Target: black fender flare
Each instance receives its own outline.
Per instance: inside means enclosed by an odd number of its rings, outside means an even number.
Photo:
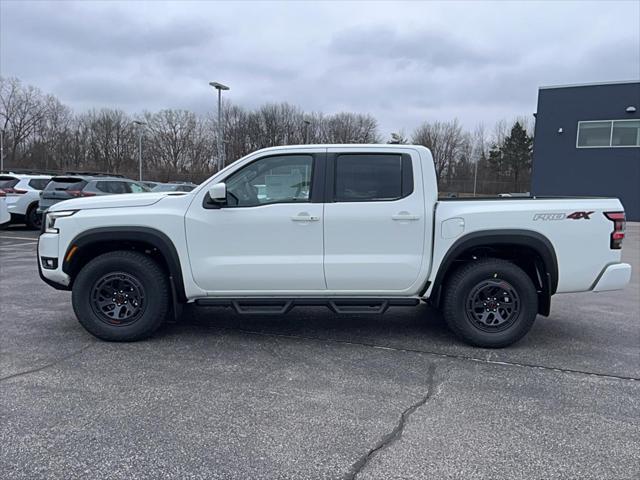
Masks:
[[[550,296],[556,293],[558,282],[558,264],[555,249],[547,237],[537,232],[523,229],[500,229],[498,230],[484,230],[467,234],[458,239],[449,249],[441,262],[435,277],[432,291],[436,296],[436,304],[439,299],[439,292],[443,282],[453,263],[462,253],[472,248],[485,246],[492,247],[504,245],[514,245],[527,247],[535,251],[542,260],[546,274],[542,279],[543,292],[546,298],[545,304],[541,305],[541,313],[548,315]]]
[[[164,233],[151,227],[131,226],[120,226],[116,227],[103,227],[91,229],[78,234],[69,244],[62,265],[62,271],[70,275],[74,272],[75,262],[79,256],[73,254],[68,262],[70,250],[75,246],[80,253],[85,248],[93,244],[103,244],[111,242],[124,241],[135,242],[147,244],[158,250],[163,257],[169,270],[171,286],[180,302],[187,302],[180,260],[176,248],[172,240]]]

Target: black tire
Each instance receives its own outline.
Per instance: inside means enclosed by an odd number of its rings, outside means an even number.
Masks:
[[[140,340],[151,336],[171,314],[171,295],[167,277],[158,264],[147,255],[131,251],[114,251],[98,256],[83,267],[74,281],[72,292],[72,301],[75,314],[83,327],[93,335],[103,340],[123,342]],[[125,316],[116,318],[108,316],[120,311],[125,310]],[[109,306],[111,294],[105,295],[109,291],[118,298],[112,302],[113,310]],[[119,291],[114,285],[123,287]],[[129,310],[132,314],[127,317]]]
[[[442,306],[443,315],[448,326],[463,341],[474,346],[489,348],[501,348],[512,344],[521,339],[531,328],[537,315],[538,301],[536,289],[528,275],[516,265],[508,261],[500,259],[488,258],[465,264],[453,273],[447,281],[444,290]]]
[[[31,229],[39,230],[41,227],[42,219],[42,215],[37,212],[37,204],[34,204],[29,207],[25,216],[25,222],[27,227]]]

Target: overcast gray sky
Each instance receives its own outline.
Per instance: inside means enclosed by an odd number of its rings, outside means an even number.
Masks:
[[[564,2],[350,2],[139,2],[93,1],[85,3],[0,0],[0,71],[3,76],[15,76],[56,96],[77,110],[99,107],[121,108],[130,112],[180,107],[203,113],[215,109],[214,95],[207,83],[210,79],[231,85],[227,98],[250,108],[265,102],[287,101],[308,110],[332,113],[345,110],[373,114],[379,121],[383,134],[404,128],[407,134],[422,121],[459,119],[469,129],[482,120],[489,127],[497,120],[535,112],[538,85],[638,79],[640,75],[640,1]]]

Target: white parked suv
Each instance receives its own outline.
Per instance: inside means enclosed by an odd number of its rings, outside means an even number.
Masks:
[[[39,229],[41,224],[41,215],[37,211],[40,198],[40,192],[44,189],[51,179],[50,175],[25,174],[15,173],[8,173],[0,175],[0,188],[6,195],[6,201],[8,210],[11,216],[11,223],[24,223],[30,228],[35,229]]]
[[[1,189],[0,191],[0,226],[6,224],[10,221],[11,217],[11,216],[8,211],[6,203],[6,195]]]
[[[325,305],[337,313],[381,313],[391,306],[411,307],[425,301],[440,309],[451,330],[467,343],[484,347],[504,347],[527,334],[538,314],[549,315],[551,297],[556,293],[623,289],[630,279],[631,265],[620,262],[625,223],[623,207],[616,198],[499,198],[438,200],[436,173],[430,151],[419,145],[309,145],[269,148],[255,152],[226,167],[191,192],[129,194],[66,200],[49,207],[37,248],[41,279],[56,288],[72,290],[72,304],[80,323],[94,335],[105,340],[130,341],[150,336],[183,303],[231,307],[240,313],[283,314],[294,307]]]

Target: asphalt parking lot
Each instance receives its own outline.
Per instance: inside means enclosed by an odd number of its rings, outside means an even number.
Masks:
[[[550,478],[637,479],[640,473],[640,223],[629,224],[623,259],[635,265],[632,283],[625,291],[594,294],[568,294],[554,297],[551,317],[539,317],[531,333],[517,345],[499,351],[465,347],[444,328],[438,315],[425,306],[414,309],[395,309],[382,316],[336,316],[324,309],[298,309],[283,317],[240,316],[223,309],[189,308],[182,322],[169,325],[149,341],[127,344],[98,342],[81,328],[72,312],[69,293],[56,291],[39,280],[35,258],[36,234],[19,228],[0,230],[0,354],[0,478],[80,478],[369,479],[448,478],[525,479]]]

